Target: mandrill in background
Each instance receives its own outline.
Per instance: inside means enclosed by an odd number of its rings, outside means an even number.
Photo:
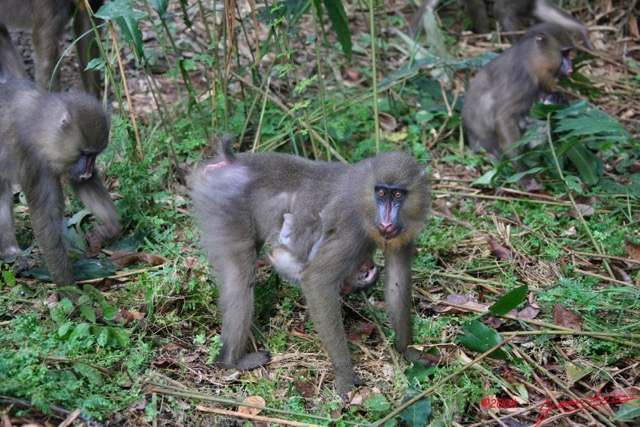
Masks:
[[[62,229],[62,222],[65,205],[61,178],[67,180],[75,193],[83,203],[102,223],[96,234],[100,239],[111,239],[121,232],[118,212],[99,176],[96,166],[96,157],[108,146],[110,121],[109,117],[95,97],[83,92],[51,93],[25,79],[14,79],[0,85],[0,257],[9,258],[20,253],[14,230],[13,217],[13,183],[18,183],[25,195],[34,232],[54,281],[58,287],[74,284],[72,264]]]
[[[554,92],[558,80],[570,76],[572,72],[570,53],[574,46],[569,33],[562,27],[556,24],[545,23],[534,26],[510,48],[484,66],[472,80],[465,96],[462,114],[462,119],[468,142],[474,152],[482,148],[497,158],[505,157],[512,159],[518,155],[518,151],[512,148],[533,120],[528,117],[533,103]],[[524,166],[516,162],[515,168],[521,172]]]
[[[340,288],[366,266],[376,248],[382,249],[385,257],[386,305],[395,335],[395,348],[409,360],[418,360],[417,351],[408,347],[412,342],[411,317],[411,271],[415,239],[425,224],[429,203],[429,188],[424,166],[407,154],[398,152],[383,153],[354,165],[306,160],[290,155],[271,153],[246,153],[235,155],[229,149],[230,138],[224,137],[219,147],[218,156],[194,171],[191,177],[191,194],[202,233],[202,242],[221,285],[219,303],[222,314],[222,349],[217,361],[222,366],[250,370],[270,361],[267,352],[247,353],[246,346],[253,316],[254,294],[253,290],[258,253],[263,244],[268,243],[274,252],[270,258],[276,271],[300,283],[313,323],[334,367],[336,392],[343,398],[360,382],[353,369],[342,321]]]

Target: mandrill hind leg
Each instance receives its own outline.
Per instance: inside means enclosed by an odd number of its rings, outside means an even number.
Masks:
[[[219,306],[222,312],[222,326],[221,339],[223,346],[216,362],[223,366],[247,370],[256,368],[270,362],[270,355],[266,352],[246,353],[246,345],[252,323],[254,307],[254,290],[255,270],[257,263],[257,258],[255,247],[247,244],[247,248],[225,248],[224,256],[216,257],[212,253],[212,262],[216,267],[217,274],[222,283],[219,298]]]

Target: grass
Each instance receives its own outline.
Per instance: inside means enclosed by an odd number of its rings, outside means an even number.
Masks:
[[[268,426],[277,422],[343,426],[360,425],[484,425],[512,419],[532,425],[549,397],[559,402],[594,399],[595,394],[635,396],[640,336],[639,285],[638,158],[637,117],[630,112],[640,73],[613,60],[604,79],[596,59],[581,70],[600,90],[571,86],[566,92],[609,114],[592,115],[587,104],[572,103],[573,112],[550,112],[557,149],[541,151],[532,167],[544,165],[540,190],[528,193],[510,184],[510,166],[470,152],[464,147],[459,118],[465,78],[478,68],[471,58],[495,49],[468,35],[461,44],[454,30],[464,21],[455,7],[440,10],[454,65],[418,64],[406,42],[391,34],[401,17],[378,5],[374,29],[380,43],[373,57],[369,10],[360,2],[348,5],[353,57],[348,62],[330,26],[323,34],[314,10],[270,6],[255,13],[240,10],[232,38],[220,13],[215,25],[205,4],[171,5],[170,15],[155,1],[134,24],[157,37],[141,45],[118,32],[123,48],[113,54],[126,70],[136,125],[125,111],[124,81],[116,76],[111,92],[120,103],[113,115],[111,145],[100,161],[108,188],[115,196],[126,232],[86,268],[79,305],[57,302],[51,283],[22,276],[20,263],[4,263],[0,285],[0,402],[15,424],[61,422],[79,408],[81,422],[126,425],[241,425],[251,417],[236,410],[249,396]],[[381,285],[367,294],[346,297],[343,311],[356,369],[365,382],[346,404],[334,395],[331,367],[308,317],[300,289],[279,279],[267,266],[259,268],[252,346],[270,351],[275,359],[266,368],[248,372],[224,371],[212,364],[220,347],[216,281],[198,244],[198,232],[192,220],[185,175],[198,161],[213,154],[212,139],[227,130],[238,136],[239,150],[276,150],[313,158],[355,162],[383,150],[406,150],[428,166],[433,186],[433,212],[418,242],[414,267],[414,343],[425,355],[426,365],[409,365],[392,349]],[[637,423],[637,399],[613,405],[592,405],[580,411],[562,412],[556,407],[547,415],[547,425]],[[588,175],[562,150],[588,139],[603,167],[600,175]],[[381,88],[377,108],[397,123],[375,135],[372,79],[375,63]],[[16,207],[19,239],[24,248],[33,242],[28,213],[22,200]],[[148,253],[134,264],[115,268],[109,256],[116,250]],[[492,317],[486,308],[504,298],[519,313]],[[432,72],[452,69],[453,86],[442,85]],[[152,72],[151,52],[167,70],[163,75]],[[515,289],[526,289],[525,298],[509,300]],[[82,207],[74,201],[68,207],[69,218]],[[37,251],[28,257],[30,266],[41,261]],[[512,356],[496,359],[495,346]],[[495,180],[477,183],[489,171]],[[487,341],[470,345],[465,337]],[[131,52],[145,53],[134,63]],[[257,21],[261,44],[255,43]]]

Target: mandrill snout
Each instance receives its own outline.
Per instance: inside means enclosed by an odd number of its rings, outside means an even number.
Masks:
[[[378,231],[383,238],[387,240],[391,239],[397,236],[402,230],[398,227],[397,227],[392,223],[384,222],[380,222],[377,227]]]

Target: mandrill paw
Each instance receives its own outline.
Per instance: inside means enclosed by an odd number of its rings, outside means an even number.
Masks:
[[[350,402],[352,395],[352,393],[357,386],[362,386],[365,382],[357,375],[353,374],[352,376],[346,378],[336,377],[335,382],[336,394],[345,402]]]
[[[235,368],[241,370],[250,370],[255,369],[261,366],[265,365],[271,361],[271,357],[269,353],[265,351],[258,351],[260,352],[249,353],[245,354],[239,358],[238,362],[232,363],[227,361],[223,361],[224,357],[220,356],[216,362],[218,366],[227,369]]]

